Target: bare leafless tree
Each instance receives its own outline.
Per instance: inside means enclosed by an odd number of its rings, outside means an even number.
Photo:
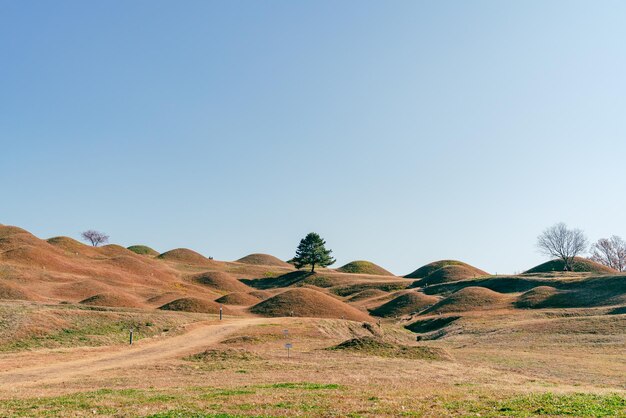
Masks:
[[[626,270],[626,242],[620,237],[615,235],[609,238],[602,238],[592,245],[591,249],[592,253],[591,258],[594,261],[602,264],[621,272]]]
[[[562,260],[564,264],[564,270],[571,271],[573,266],[573,261],[576,256],[584,252],[588,245],[587,239],[582,231],[578,229],[568,229],[565,223],[558,223],[548,228],[537,238],[537,246],[540,252],[548,256],[558,258]]]
[[[103,233],[93,230],[89,230],[82,233],[81,235],[84,240],[89,242],[95,247],[101,244],[108,243],[109,236]]]

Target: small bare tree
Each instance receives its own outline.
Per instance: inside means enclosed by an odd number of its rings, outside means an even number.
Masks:
[[[602,238],[592,245],[591,249],[592,253],[591,258],[594,261],[614,269],[621,272],[626,270],[626,242],[620,237],[615,235],[609,238]]]
[[[109,236],[103,233],[93,230],[88,230],[80,234],[85,241],[89,241],[92,245],[92,246],[96,247],[101,244],[108,243]]]
[[[588,243],[587,239],[582,231],[578,229],[568,229],[565,223],[558,223],[548,228],[537,238],[537,246],[540,252],[548,256],[558,258],[562,260],[564,264],[564,270],[571,271],[573,267],[573,261],[576,256],[582,253],[586,250]]]

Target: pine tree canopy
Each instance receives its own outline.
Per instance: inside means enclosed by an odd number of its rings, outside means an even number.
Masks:
[[[328,250],[324,247],[326,243],[317,233],[311,232],[305,238],[300,241],[296,251],[296,256],[292,259],[297,268],[301,268],[305,266],[311,266],[311,272],[314,272],[315,266],[325,267],[333,264],[336,260],[331,256],[332,250]]]

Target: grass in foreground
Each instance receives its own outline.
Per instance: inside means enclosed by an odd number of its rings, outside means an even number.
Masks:
[[[626,396],[617,394],[604,395],[580,393],[567,394],[537,393],[497,398],[492,394],[468,395],[452,394],[416,399],[407,407],[405,402],[381,399],[354,388],[333,384],[305,382],[283,382],[271,384],[229,388],[207,387],[191,387],[179,389],[156,390],[150,389],[106,389],[72,394],[63,396],[0,401],[0,415],[17,417],[34,416],[116,416],[155,417],[273,417],[298,415],[313,416],[451,416],[512,417],[551,416],[601,417],[626,417]],[[359,405],[356,409],[346,410],[345,405]]]

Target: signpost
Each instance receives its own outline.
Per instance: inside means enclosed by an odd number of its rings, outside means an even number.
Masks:
[[[292,344],[291,343],[287,343],[286,342],[285,347],[287,350],[288,358],[290,358],[290,349],[292,348]]]
[[[129,331],[129,345],[132,345],[133,343],[133,331],[132,327]]]
[[[283,331],[284,335],[284,338],[287,339],[289,335],[289,331],[288,329],[284,329]]]
[[[220,305],[219,312],[219,318],[221,322],[223,315],[223,310],[222,305]]]

